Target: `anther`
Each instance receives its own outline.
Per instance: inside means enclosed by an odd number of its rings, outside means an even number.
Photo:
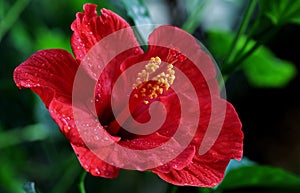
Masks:
[[[136,83],[132,85],[134,89],[139,89],[139,93],[138,91],[135,95],[134,93],[134,98],[144,98],[143,102],[145,103],[143,104],[149,104],[151,100],[157,98],[158,96],[163,94],[164,90],[166,90],[167,91],[174,82],[175,78],[175,72],[173,64],[177,61],[176,57],[177,57],[179,52],[175,49],[171,49],[169,52],[167,59],[168,64],[163,67],[159,66],[161,65],[161,60],[158,56],[154,57],[151,57],[149,61],[145,66],[145,67],[142,71],[137,74]],[[161,69],[160,73],[159,73],[155,75],[155,72],[159,69]],[[148,81],[152,81],[151,83],[147,83]]]

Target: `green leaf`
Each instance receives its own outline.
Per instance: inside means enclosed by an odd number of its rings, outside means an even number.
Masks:
[[[296,69],[294,65],[290,62],[281,60],[275,57],[275,56],[270,50],[265,48],[266,47],[261,47],[251,56],[243,62],[243,67],[250,83],[255,86],[260,87],[282,87],[286,85],[296,74]]]
[[[239,161],[232,159],[229,163],[226,169],[225,173],[227,173],[232,170],[235,169],[242,167],[253,165],[257,164],[256,163],[252,161],[245,157],[243,157],[242,160]]]
[[[280,25],[288,23],[295,23],[300,24],[300,1],[294,0],[279,0],[275,1],[267,0],[259,0],[260,7],[261,9],[261,13],[265,14],[272,22],[275,25]]]
[[[269,166],[253,165],[255,166],[249,166],[243,167],[229,171],[222,182],[218,187],[217,190],[224,190],[240,188],[249,187],[277,188],[282,188],[295,189],[300,191],[300,177],[292,174],[282,169]]]
[[[255,52],[242,62],[241,66],[243,69],[247,77],[250,84],[257,87],[282,87],[286,85],[296,74],[296,70],[295,66],[291,63],[287,61],[282,60],[276,57],[267,47],[262,46],[255,51]],[[208,33],[208,46],[210,50],[219,62],[220,64],[225,59],[229,49],[234,36],[232,32],[212,31]],[[237,47],[237,51],[241,49],[246,40],[246,37],[244,37],[239,40]],[[244,51],[246,52],[255,44],[255,40],[251,40]]]

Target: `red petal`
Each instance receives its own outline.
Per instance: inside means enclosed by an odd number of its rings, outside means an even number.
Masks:
[[[159,135],[158,133],[155,133],[151,135],[146,137],[141,137],[129,140],[121,141],[120,140],[119,144],[125,147],[127,147],[131,149],[140,150],[145,150],[160,146],[161,145],[168,139],[164,136]]]
[[[101,146],[103,139],[105,142],[105,138],[110,138],[114,141],[117,142],[120,138],[112,137],[106,132],[103,127],[96,127],[88,112],[82,110],[68,104],[66,104],[56,100],[52,100],[49,107],[49,110],[52,117],[58,124],[62,133],[67,137],[71,144],[82,166],[90,173],[95,176],[99,176],[109,178],[117,177],[119,169],[103,161],[99,158],[93,153],[91,148],[96,147],[99,145]],[[81,131],[80,134],[76,125],[86,123],[84,122],[89,122],[85,126],[85,131]],[[83,133],[87,133],[84,140],[88,140],[89,147],[88,148],[82,138]],[[74,117],[75,113],[77,115],[76,124]],[[98,129],[103,130],[100,133]]]
[[[130,25],[123,19],[112,11],[104,9],[101,9],[101,16],[98,16],[96,9],[98,5],[90,4],[85,4],[83,8],[85,13],[78,12],[76,16],[76,20],[72,23],[71,28],[74,32],[71,38],[71,46],[77,60],[81,61],[92,47],[102,39],[112,33],[122,29],[130,27]],[[132,31],[129,32],[125,38],[127,38],[126,42],[130,40],[130,41],[134,42],[136,46],[139,46]],[[119,40],[122,41],[122,39]]]
[[[219,99],[222,100],[225,104],[226,102],[226,112],[225,119],[223,123],[221,131],[217,139],[212,147],[204,156],[213,160],[214,159],[216,158],[224,160],[234,159],[239,160],[242,158],[243,150],[243,137],[244,137],[243,133],[241,129],[242,125],[234,108],[231,104],[223,100],[224,99]],[[221,120],[211,120],[214,122],[223,121]],[[204,145],[206,144],[202,144],[200,145]]]
[[[92,175],[97,176],[108,178],[113,178],[118,176],[118,173],[119,169],[101,160],[88,149],[84,147],[79,147],[75,145],[72,145],[73,148],[78,158],[78,159],[85,170],[92,174]]]
[[[97,6],[92,4],[84,4],[84,13],[77,13],[76,20],[72,23],[71,27],[74,32],[71,39],[71,46],[77,60],[81,62],[91,48],[96,48],[92,50],[99,54],[104,58],[109,58],[109,56],[113,56],[109,63],[101,63],[101,61],[97,61],[93,64],[93,68],[88,66],[87,73],[90,74],[95,74],[95,67],[106,65],[99,79],[97,78],[96,92],[95,98],[97,111],[101,121],[103,123],[109,122],[112,116],[110,105],[110,97],[113,83],[121,72],[120,66],[123,61],[131,56],[143,53],[142,49],[140,48],[132,30],[130,29],[130,25],[123,19],[112,11],[104,9],[101,9],[101,16],[98,16],[96,9]],[[104,39],[110,43],[103,43],[105,48],[104,49],[102,44],[96,44]],[[122,29],[126,29],[119,33],[114,33]],[[94,56],[92,54],[88,57],[98,57],[98,55]],[[125,45],[126,49],[122,50],[123,46],[121,45]],[[111,36],[109,36],[110,34],[115,34]],[[90,59],[93,61],[94,58]]]
[[[111,137],[102,127],[97,129],[103,129],[104,135],[107,136],[100,135],[95,134],[95,128],[92,121],[89,121],[89,113],[77,108],[73,107],[70,105],[54,100],[53,99],[49,106],[49,110],[52,117],[58,124],[62,133],[66,136],[70,142],[83,168],[95,176],[99,176],[109,178],[117,177],[119,169],[103,161],[96,156],[90,149],[92,146],[97,147],[100,138],[107,137],[111,138],[115,141],[120,140],[117,138]],[[92,136],[88,139],[89,141],[89,147],[86,146],[81,137],[82,133],[79,133],[78,129],[76,126],[74,118],[74,112],[82,119],[86,119],[89,124],[85,129],[90,132]],[[79,125],[84,121],[81,120],[77,120]],[[93,138],[98,135],[99,139]],[[90,145],[94,143],[96,145]]]
[[[231,104],[227,103],[227,107],[225,120],[221,131],[216,141],[212,147],[208,152],[203,155],[199,155],[198,148],[196,154],[192,161],[188,166],[181,170],[172,169],[169,173],[165,173],[160,171],[153,171],[156,173],[163,179],[170,183],[178,185],[185,185],[207,187],[213,187],[217,185],[223,179],[225,170],[230,160],[231,159],[235,159],[240,160],[242,156],[243,144],[243,134],[241,130],[241,124],[235,111]],[[201,131],[199,135],[203,136],[203,131]],[[197,139],[195,143],[199,143]],[[211,120],[214,121],[220,121],[218,120]]]
[[[81,138],[74,121],[72,105],[64,103],[54,99],[55,100],[52,100],[49,106],[49,111],[51,116],[58,125],[61,131],[70,142],[70,143],[75,144],[81,146],[85,146],[85,145]]]
[[[120,138],[111,136],[107,133],[103,127],[98,128],[98,122],[92,122],[96,119],[91,119],[90,114],[88,109],[84,110],[71,105],[71,104],[64,103],[57,100],[52,100],[49,106],[49,111],[51,116],[58,125],[61,131],[70,142],[72,144],[79,146],[85,147],[87,145],[83,141],[76,124],[81,124],[87,122],[89,126],[85,126],[85,128],[90,134],[95,136],[90,137],[89,141],[89,145],[92,146],[91,144],[99,144],[99,142],[93,138],[97,135],[99,139],[100,138],[108,137],[114,141],[118,142]],[[95,128],[102,130],[101,134],[95,132]],[[73,117],[76,112],[76,117]],[[77,122],[75,124],[75,118]]]
[[[181,64],[186,72],[188,72],[187,76],[188,75],[192,75],[191,79],[197,80],[197,83],[200,84],[204,81],[205,82],[211,79],[215,79],[216,73],[214,64],[211,58],[207,53],[202,50],[204,50],[199,44],[193,36],[181,29],[173,26],[168,26],[164,25],[157,28],[150,34],[148,41],[149,47],[148,54],[154,56],[159,56],[162,60],[167,62],[166,59],[169,53],[170,49],[179,49],[177,50],[187,58],[183,63],[187,62],[192,64],[197,64],[198,67],[201,67],[196,71],[200,71],[202,75],[199,77],[195,77],[198,75],[194,71],[196,68],[191,69],[191,65],[185,65]],[[180,61],[176,63],[181,63]]]
[[[184,150],[181,154],[171,161],[163,165],[156,168],[152,169],[152,171],[160,172],[161,173],[168,173],[173,169],[177,170],[181,170],[191,163],[192,160],[195,155],[195,147],[191,145],[189,147]]]
[[[224,172],[229,161],[230,160],[218,160],[216,159],[213,161],[208,162],[204,159],[198,155],[196,153],[196,155],[192,161],[193,162],[182,170],[176,170],[174,169],[170,171],[172,172],[167,173],[163,173],[155,171],[153,172],[155,173],[164,180],[175,185],[186,185],[190,186],[209,187],[213,187],[217,185],[222,180],[224,176]]]
[[[59,49],[51,49],[39,51],[34,54],[14,70],[14,80],[19,88],[25,87],[26,88],[30,88],[39,95],[47,107],[48,107],[51,101],[54,97],[58,100],[63,101],[70,103],[71,101],[73,82],[74,78],[78,65],[74,59],[71,54],[66,51]]]

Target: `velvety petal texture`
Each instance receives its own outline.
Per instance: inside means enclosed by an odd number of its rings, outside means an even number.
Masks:
[[[174,136],[179,125],[185,123],[184,127],[188,132],[190,128],[195,128],[195,132],[189,143],[171,160],[158,166],[148,169],[167,182],[177,185],[183,185],[207,187],[213,187],[220,183],[224,176],[224,172],[231,158],[241,160],[243,149],[243,134],[241,130],[242,126],[234,107],[220,96],[213,59],[199,45],[191,35],[178,28],[170,26],[160,26],[150,34],[148,41],[149,46],[145,54],[140,47],[131,29],[120,35],[118,41],[127,40],[133,47],[116,55],[107,65],[98,79],[92,76],[94,68],[86,69],[87,82],[95,83],[94,93],[96,113],[90,113],[90,107],[76,106],[72,97],[74,80],[80,65],[85,59],[89,51],[95,47],[98,43],[117,31],[126,29],[130,27],[126,21],[110,10],[101,9],[100,17],[96,11],[97,6],[92,4],[84,4],[84,12],[76,13],[76,18],[71,26],[73,33],[71,40],[71,45],[75,58],[69,52],[59,49],[42,50],[35,53],[14,70],[14,81],[19,88],[29,88],[39,96],[49,110],[51,116],[58,125],[60,130],[69,141],[82,167],[93,175],[108,178],[112,178],[118,175],[119,168],[100,159],[96,154],[98,147],[93,135],[90,140],[94,143],[93,149],[85,143],[77,127],[74,114],[80,115],[80,119],[85,120],[92,114],[94,119],[102,124],[96,126],[92,123],[86,126],[86,130],[101,131],[101,137],[109,139],[121,146],[134,150],[147,150],[161,146],[169,141],[174,141],[178,147],[183,145]],[[131,67],[140,62],[148,63],[152,57],[158,57],[164,62],[181,71],[189,78],[190,84],[179,76],[175,79],[181,87],[176,92],[172,88],[161,91],[159,95],[147,100],[143,97],[136,97],[141,90],[145,91],[153,85],[158,85],[157,80],[138,87],[132,87],[132,81],[135,81],[136,77],[123,76],[124,88],[120,88],[120,93],[112,94],[115,83],[119,76]],[[111,102],[112,98],[119,105],[121,115],[123,109],[128,107],[133,118],[137,122],[144,123],[151,119],[149,107],[152,103],[158,101],[163,105],[167,113],[165,121],[158,130],[153,133],[145,135],[139,134],[133,134],[124,129],[116,120],[118,115],[113,115]],[[216,139],[212,145],[205,153],[201,154],[206,137],[209,127],[217,129]],[[187,110],[190,115],[197,114],[196,109],[200,109],[198,122],[194,122],[191,117],[181,117],[184,109],[181,105],[189,104]],[[124,97],[120,94],[128,85],[134,90],[130,96],[128,106],[124,104]],[[111,54],[113,50],[102,49],[100,55],[105,56]],[[141,161],[152,161],[159,160],[157,156],[150,156]],[[195,91],[195,97],[191,97],[189,89],[192,85]],[[83,85],[80,89],[83,97],[88,85]],[[129,126],[134,128],[134,121],[130,122],[126,119]],[[181,104],[183,98],[187,103]],[[187,57],[186,53],[193,53]],[[140,128],[146,130],[152,128]]]
[[[227,105],[226,117],[221,132],[213,146],[208,152],[203,155],[201,155],[197,152],[190,163],[184,168],[180,170],[172,169],[169,173],[159,172],[154,170],[161,178],[171,183],[179,185],[185,185],[207,187],[212,187],[220,183],[224,176],[225,170],[231,158],[239,160],[242,158],[243,146],[242,140],[243,138],[243,134],[240,130],[242,124],[238,121],[238,117],[232,105],[224,101]],[[199,135],[203,135],[201,131]]]
[[[83,8],[85,13],[80,12],[76,14],[76,20],[72,23],[71,28],[74,32],[71,38],[71,46],[77,60],[81,61],[86,55],[90,49],[102,39],[112,33],[122,29],[129,28],[130,26],[125,20],[113,12],[109,10],[105,9],[101,9],[101,16],[99,16],[96,9],[98,5],[90,4],[85,4]],[[136,42],[137,47],[138,45],[135,39],[134,34],[132,34],[126,37]]]
[[[58,49],[51,49],[47,50],[42,50],[37,52],[30,57],[24,62],[15,69],[14,74],[14,80],[16,84],[19,88],[30,88],[38,94],[41,98],[47,107],[48,107],[52,99],[55,98],[59,100],[67,103],[71,103],[72,90],[74,78],[78,67],[78,63],[74,59],[71,54],[64,50]]]

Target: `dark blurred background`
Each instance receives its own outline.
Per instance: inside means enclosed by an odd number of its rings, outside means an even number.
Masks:
[[[82,170],[67,140],[61,135],[57,126],[53,122],[43,104],[36,95],[29,90],[18,90],[13,81],[12,76],[14,68],[39,49],[56,48],[66,49],[71,52],[69,39],[71,35],[70,25],[75,18],[76,12],[82,11],[83,2],[97,3],[99,8],[105,7],[118,13],[132,25],[136,24],[124,5],[124,1],[95,0],[91,1],[25,0],[0,0],[0,7],[0,118],[0,193],[23,193],[22,185],[28,181],[34,181],[40,192],[48,193],[78,192],[77,184]],[[264,84],[257,84],[250,79],[246,68],[239,69],[229,75],[226,84],[227,98],[236,108],[242,122],[245,135],[244,156],[259,164],[282,168],[296,175],[300,175],[300,103],[299,65],[300,26],[295,24],[288,24],[282,26],[278,32],[266,43],[265,47],[272,51],[276,57],[276,61],[288,61],[294,71],[279,84]],[[209,49],[214,56],[214,46],[209,39],[211,30],[236,32],[249,1],[229,0],[214,0],[210,1],[194,0],[187,1],[181,0],[145,0],[145,5],[149,11],[153,23],[166,24],[172,24],[179,27],[190,26],[186,28]],[[118,179],[108,179],[94,178],[88,174],[86,182],[87,192],[153,192],[162,193],[167,191],[168,185],[151,172],[122,171]],[[259,185],[255,187],[242,187],[232,188],[223,192],[291,192],[295,190],[266,188]],[[180,187],[178,192],[200,192],[196,188]],[[187,24],[191,14],[200,19]],[[219,65],[223,62],[216,57]],[[281,68],[277,68],[280,77]],[[263,77],[270,74],[258,74]]]

